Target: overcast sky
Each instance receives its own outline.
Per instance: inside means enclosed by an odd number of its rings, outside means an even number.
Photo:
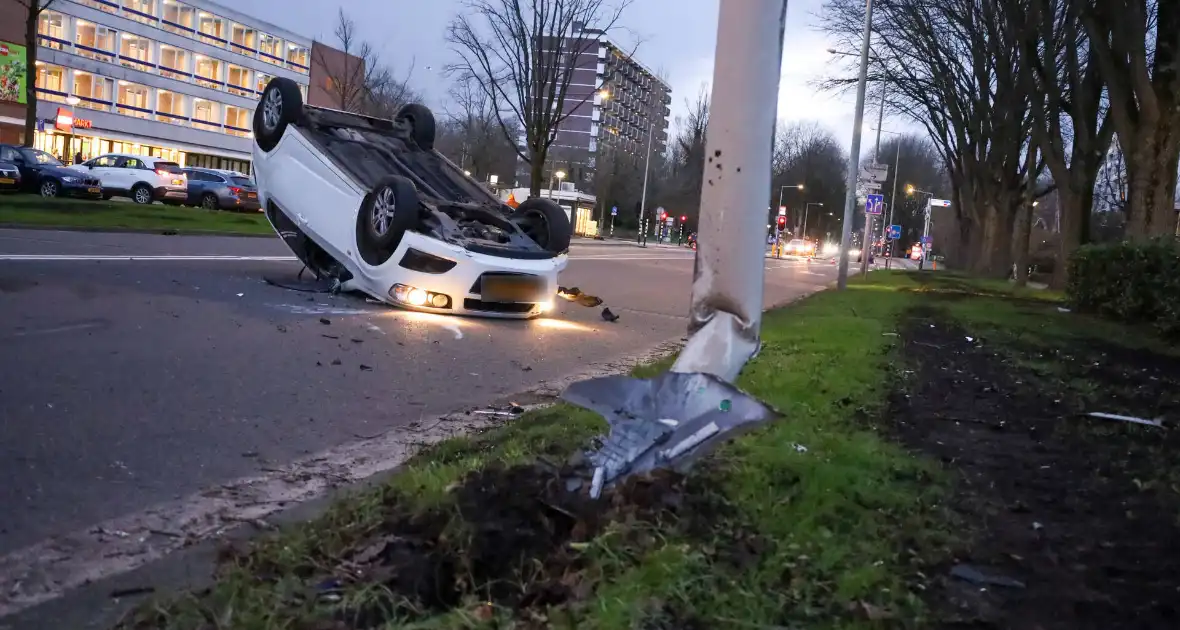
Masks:
[[[334,44],[332,33],[338,8],[343,7],[358,25],[359,34],[377,48],[385,61],[402,75],[413,65],[412,85],[427,96],[428,104],[441,110],[449,82],[441,71],[454,56],[444,39],[446,26],[458,10],[461,0],[330,0],[313,3],[297,3],[290,0],[218,0],[237,9],[297,33]],[[685,99],[693,99],[702,85],[711,82],[719,0],[634,0],[621,19],[624,29],[615,35],[625,45],[638,38],[641,43],[635,57],[644,65],[667,76],[673,88],[673,118],[686,110]],[[790,0],[778,110],[780,120],[815,120],[832,130],[846,151],[850,147],[854,97],[819,93],[808,85],[812,79],[832,70],[830,44],[815,27],[822,0]],[[875,107],[866,111],[865,133],[869,135],[876,122]]]

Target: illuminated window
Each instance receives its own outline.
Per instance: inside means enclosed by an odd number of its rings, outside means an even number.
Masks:
[[[78,54],[103,61],[112,61],[114,57],[116,34],[112,29],[92,23],[78,20],[76,24],[76,34],[75,41]]]
[[[258,43],[257,33],[255,29],[241,24],[234,23],[231,28],[231,47],[235,52],[246,53],[252,55],[256,52]]]
[[[65,73],[63,68],[39,62],[37,66],[36,79],[36,89],[45,91],[39,92],[41,100],[60,102],[65,102],[65,85],[64,81]]]
[[[65,40],[64,17],[62,14],[51,11],[45,11],[41,13],[38,22],[38,34],[44,37],[40,41],[41,45],[52,49],[63,50],[69,43],[63,43]]]
[[[293,69],[299,72],[308,73],[308,64],[309,52],[307,47],[301,46],[294,44],[289,44],[287,57],[288,65]]]
[[[121,80],[118,83],[116,105],[116,111],[122,114],[142,118],[147,118],[151,115],[148,109],[149,103],[149,88]]]
[[[156,23],[155,0],[123,0],[124,16],[139,22],[153,25]]]
[[[197,16],[197,26],[198,36],[201,40],[216,46],[224,46],[226,42],[224,31],[225,26],[223,19],[205,11],[198,11]]]
[[[220,130],[219,113],[218,104],[204,99],[193,99],[194,104],[192,121],[194,127],[216,130]]]
[[[79,70],[74,70],[74,95],[80,98],[77,106],[102,111],[109,111],[113,93],[113,79],[101,77]]]
[[[156,119],[165,122],[182,125],[187,125],[187,116],[185,110],[185,96],[171,91],[161,89],[157,91]]]
[[[222,62],[216,59],[201,55],[194,56],[195,62],[195,69],[194,76],[198,84],[215,89],[220,89],[223,85],[221,78]]]
[[[260,94],[264,90],[267,83],[271,80],[272,76],[264,73],[259,72],[255,72],[256,77],[255,86],[255,90]]]
[[[182,49],[162,44],[160,46],[160,53],[159,66],[161,75],[172,78],[182,80],[187,80],[189,76],[188,71],[188,52]]]
[[[147,70],[151,68],[151,44],[149,40],[140,36],[128,33],[122,33],[120,39],[120,63],[124,66],[142,70]]]
[[[282,59],[281,42],[278,38],[268,34],[259,32],[259,50],[262,54],[262,58],[267,61],[274,64],[282,64]]]
[[[162,27],[168,31],[192,37],[195,23],[195,9],[183,3],[172,0],[163,0],[162,7]]]
[[[96,0],[79,0],[80,4],[113,14],[117,13],[117,6],[113,6],[113,3],[109,2],[100,2]]]
[[[251,70],[231,64],[228,67],[228,91],[238,95],[250,97],[254,96],[253,87],[251,80]]]
[[[245,137],[250,136],[251,112],[243,108],[227,105],[225,108],[225,118],[226,132],[230,134]]]

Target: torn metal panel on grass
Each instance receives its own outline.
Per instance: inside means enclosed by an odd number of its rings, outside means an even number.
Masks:
[[[709,374],[668,372],[651,379],[611,376],[574,383],[562,395],[563,400],[603,415],[611,428],[601,447],[587,457],[594,469],[590,495],[596,498],[604,487],[627,475],[649,472],[658,468],[683,469],[721,443],[757,425],[781,417],[777,411],[741,391],[734,385]]]

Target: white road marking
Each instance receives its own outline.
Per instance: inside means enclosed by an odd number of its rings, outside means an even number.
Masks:
[[[266,261],[285,262],[298,261],[294,256],[240,256],[218,255],[80,255],[58,254],[0,254],[0,260],[7,261],[239,261]]]
[[[288,312],[293,314],[304,315],[337,315],[341,316],[350,315],[358,315],[371,314],[375,312],[380,312],[375,309],[360,309],[337,307],[326,305],[317,305],[311,306],[303,305],[281,304],[272,304],[271,306]]]
[[[23,331],[18,331],[11,334],[10,337],[27,337],[54,334],[94,328],[102,326],[102,322],[88,322],[37,330]]]

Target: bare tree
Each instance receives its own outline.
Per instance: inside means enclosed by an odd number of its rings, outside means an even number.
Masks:
[[[1083,27],[1069,7],[1071,0],[1029,0],[1027,15],[1009,17],[1015,21],[1009,28],[1021,31],[1026,61],[1019,76],[1031,98],[1033,140],[1038,144],[1046,165],[1056,185],[1061,232],[1052,283],[1057,288],[1064,287],[1068,267],[1066,263],[1078,247],[1089,239],[1091,214],[1093,209],[1095,182],[1112,139],[1114,130],[1110,109],[1102,107],[1104,84]]]
[[[316,47],[317,63],[324,68],[328,84],[326,88],[336,109],[386,118],[392,118],[401,106],[416,99],[416,95],[408,84],[413,72],[413,63],[405,79],[397,79],[382,62],[371,44],[360,39],[356,31],[356,24],[341,8],[338,13],[334,34],[340,51],[343,55],[338,56]]]
[[[806,222],[808,234],[817,235],[833,230],[843,216],[842,212],[836,217],[836,208],[842,208],[845,192],[845,181],[848,165],[847,155],[831,131],[814,121],[800,121],[777,126],[772,163],[771,217],[777,214],[777,204],[780,196],[788,210],[789,226],[791,230],[801,229]],[[811,211],[809,204],[821,204]]]
[[[515,174],[516,151],[514,142],[508,142],[505,134],[500,128],[492,101],[471,78],[467,77],[456,82],[449,91],[450,99],[446,108],[447,120],[445,125],[447,138],[446,153],[460,166],[470,171],[476,179],[483,180],[493,174],[508,182]],[[520,131],[511,131],[507,136],[518,137]]]
[[[594,88],[571,89],[580,54],[597,53],[600,34],[613,30],[629,0],[620,0],[609,6],[605,0],[464,0],[461,10],[448,27],[447,40],[462,59],[447,69],[463,78],[471,78],[495,105],[497,120],[505,137],[515,145],[519,156],[530,164],[530,194],[537,196],[543,183],[546,160],[562,123],[595,95]],[[523,147],[510,134],[517,128],[523,130]]]
[[[676,119],[677,134],[673,141],[669,150],[669,167],[667,189],[663,195],[664,203],[675,210],[694,218],[699,215],[700,196],[705,165],[705,136],[710,114],[710,94],[708,85],[702,85],[694,101],[685,100],[688,111],[687,115]]]
[[[38,56],[38,25],[41,14],[52,6],[55,0],[16,0],[17,4],[24,7],[26,60],[25,75],[26,111],[24,129],[24,146],[33,147],[37,116],[36,67]]]
[[[1028,0],[895,0],[874,9],[873,28],[876,33],[871,80],[886,84],[888,108],[924,126],[938,149],[951,180],[953,212],[960,236],[949,252],[964,267],[980,273],[1003,275],[1011,268],[1013,230],[1027,187],[1035,183],[1038,173],[1027,173],[1026,168],[1040,169],[1042,160],[1026,160],[1031,123],[1029,97],[1018,79],[1024,55],[1007,16],[1022,14]],[[855,42],[863,26],[864,8],[860,0],[828,0],[823,15],[824,29],[843,42]],[[851,83],[843,78],[826,82],[825,87],[844,90]]]
[[[1172,0],[1070,0],[1070,7],[1084,25],[1091,53],[1106,83],[1114,128],[1119,137],[1126,166],[1128,183],[1128,235],[1136,239],[1172,233],[1175,227],[1174,207],[1180,151],[1180,3]]]

